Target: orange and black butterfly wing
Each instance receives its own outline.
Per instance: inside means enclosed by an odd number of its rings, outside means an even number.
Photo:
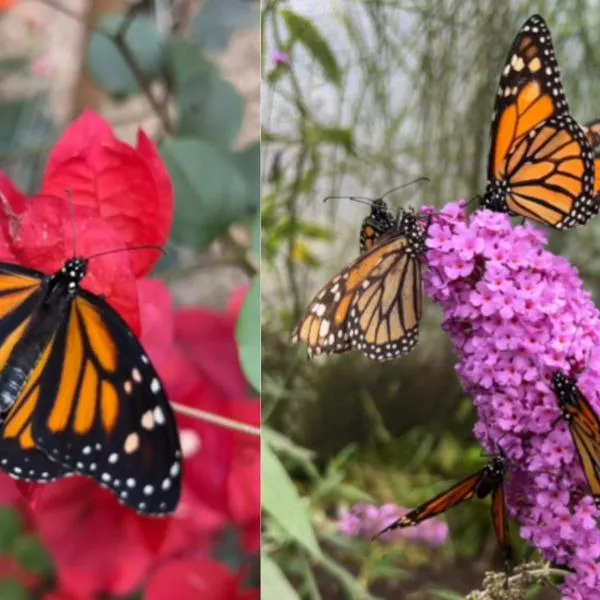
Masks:
[[[320,290],[311,302],[292,334],[292,342],[306,341],[309,356],[344,352],[355,347],[371,359],[386,360],[409,352],[417,342],[419,323],[422,311],[422,283],[420,265],[412,250],[411,240],[403,233],[394,232],[387,235],[370,251],[354,261]]]
[[[159,378],[140,344],[119,315],[100,298],[82,290],[73,302],[64,323],[57,324],[55,335],[46,348],[27,385],[8,415],[4,429],[5,437],[19,426],[30,430],[36,446],[66,469],[91,477],[117,494],[121,502],[144,514],[164,515],[174,511],[179,499],[181,484],[181,454],[175,419]]]
[[[569,389],[568,401],[559,402],[576,448],[578,456],[592,496],[596,504],[600,507],[600,419],[585,396],[571,380],[572,388]]]
[[[18,341],[22,338],[24,333],[43,297],[43,283],[45,276],[37,271],[11,264],[0,264],[0,371],[4,376],[4,370],[8,357]],[[32,436],[31,426],[21,422],[7,423],[7,415],[12,403],[6,397],[0,401],[2,407],[0,419],[0,469],[10,475],[20,479],[45,482],[57,479],[67,474],[68,470],[60,464],[51,460],[42,452],[38,450]]]
[[[458,505],[477,496],[479,487],[486,476],[486,472],[487,467],[486,467],[462,480],[450,488],[414,509],[399,519],[390,524],[377,534],[377,537],[389,531],[399,528],[414,526],[430,518],[437,516]]]
[[[409,353],[418,342],[423,299],[421,265],[418,259],[409,252],[410,242],[406,237],[400,237],[387,244],[383,243],[375,249],[381,249],[377,262],[362,280],[360,287],[354,296],[348,317],[349,337],[352,345],[370,359],[385,361]]]
[[[503,552],[505,567],[507,575],[511,572],[513,555],[512,546],[510,538],[509,531],[505,489],[503,484],[499,484],[494,487],[492,495],[492,506],[491,510],[494,529],[499,543]]]
[[[501,76],[491,129],[491,145],[488,163],[488,182],[482,203],[483,207],[502,212],[509,212],[560,229],[566,229],[582,225],[598,212],[599,206],[595,198],[595,168],[592,149],[584,130],[569,114],[550,33],[543,19],[535,14],[524,25],[514,41]]]
[[[518,142],[540,125],[551,118],[560,115],[568,114],[568,106],[561,82],[559,69],[549,29],[541,16],[533,15],[524,24],[513,42],[502,71],[495,102],[491,130],[491,145],[488,166],[488,179],[506,178],[507,158]]]

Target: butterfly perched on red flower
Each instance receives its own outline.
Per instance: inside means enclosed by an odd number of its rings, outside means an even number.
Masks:
[[[14,478],[43,483],[74,474],[89,476],[114,492],[122,502],[142,514],[165,515],[174,512],[180,497],[182,459],[176,422],[160,378],[128,321],[112,306],[113,298],[97,292],[99,282],[114,277],[114,286],[125,291],[133,286],[132,302],[136,302],[134,272],[150,269],[155,259],[124,262],[112,273],[110,257],[134,246],[131,232],[137,231],[164,245],[169,228],[150,230],[145,213],[135,218],[114,219],[114,213],[102,203],[113,203],[115,179],[102,176],[121,160],[124,171],[117,176],[138,179],[157,166],[156,152],[142,135],[137,153],[114,138],[104,122],[88,112],[67,132],[50,157],[44,187],[52,188],[72,176],[77,186],[93,185],[72,194],[73,202],[51,194],[20,199],[14,188],[7,187],[2,196],[2,234],[7,250],[14,253],[14,263],[0,262],[0,468]],[[136,203],[157,199],[156,214],[164,214],[166,223],[172,222],[172,199],[159,200],[159,189],[169,191],[163,176],[146,179],[144,199],[133,191],[121,194],[122,206],[132,210]],[[136,305],[128,316],[134,324],[139,318]],[[72,249],[79,242],[78,250],[94,248],[93,252],[73,253]],[[89,206],[90,199],[97,199],[98,207]],[[84,198],[83,206],[72,205]]]

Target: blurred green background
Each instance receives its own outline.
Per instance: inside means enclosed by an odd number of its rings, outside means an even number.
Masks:
[[[526,18],[538,11],[551,28],[572,114],[582,123],[600,117],[600,5],[596,2],[539,2],[358,0],[351,2],[265,0],[262,7],[262,223],[263,419],[265,423],[263,598],[343,599],[348,598],[459,598],[479,587],[486,569],[502,569],[487,502],[472,502],[447,514],[451,538],[441,549],[433,550],[413,544],[389,546],[346,539],[337,533],[339,512],[358,502],[415,506],[485,464],[471,430],[476,417],[470,399],[464,396],[454,371],[454,360],[438,307],[426,302],[421,339],[415,352],[399,360],[376,365],[356,353],[308,362],[304,347],[292,347],[289,341],[291,330],[315,291],[358,254],[358,231],[368,208],[347,200],[321,201],[329,194],[376,197],[416,176],[428,176],[430,183],[413,186],[386,198],[394,206],[440,205],[483,193],[486,178],[490,120],[499,77],[511,42]],[[580,269],[590,290],[599,292],[600,222],[596,220],[584,229],[551,237],[551,249],[570,258]],[[554,590],[531,587],[529,598],[557,598]],[[520,560],[536,558],[513,531]],[[287,63],[276,52],[288,53]]]

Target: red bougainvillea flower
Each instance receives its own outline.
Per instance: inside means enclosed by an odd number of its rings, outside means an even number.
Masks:
[[[207,555],[214,544],[201,521],[202,515],[188,513],[168,520],[159,520],[142,517],[118,503],[113,494],[86,478],[74,477],[44,486],[44,493],[38,495],[34,516],[36,529],[55,562],[61,589],[76,596],[81,594],[85,598],[95,598],[102,594],[127,595],[137,590],[154,567],[165,558],[185,552],[193,547],[195,553]]]
[[[93,112],[87,111],[67,129],[50,156],[40,195],[27,199],[4,174],[0,174],[0,260],[19,264],[48,273],[56,272],[75,253],[84,257],[111,250],[146,245],[165,246],[173,222],[174,196],[169,176],[154,144],[143,132],[139,133],[137,147],[133,148],[117,139],[108,124]],[[149,250],[111,254],[92,260],[88,276],[84,279],[83,287],[96,294],[102,294],[130,325],[136,334],[140,334],[138,305],[135,279],[149,273],[160,256],[159,252]]]
[[[177,600],[259,600],[259,593],[258,589],[243,590],[243,576],[235,575],[224,565],[213,560],[205,559],[185,559],[171,562],[156,571],[148,584],[145,600],[163,600],[167,598],[177,598]]]

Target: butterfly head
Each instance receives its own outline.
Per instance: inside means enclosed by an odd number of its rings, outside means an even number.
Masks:
[[[76,292],[88,271],[88,260],[80,258],[72,258],[66,262],[61,271],[64,277],[67,281],[67,287],[70,292]]]
[[[399,221],[397,227],[400,232],[410,241],[410,253],[415,256],[419,256],[425,253],[426,249],[426,232],[421,225],[419,217],[411,207],[410,209],[402,211],[402,212],[399,216]]]

